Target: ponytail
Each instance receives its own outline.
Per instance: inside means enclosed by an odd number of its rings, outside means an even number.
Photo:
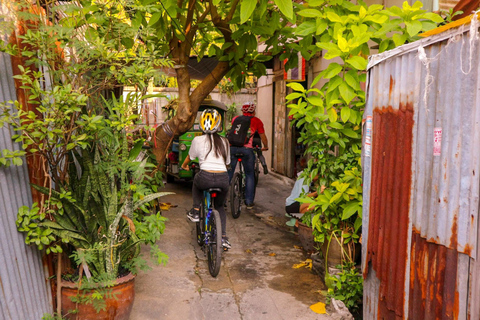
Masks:
[[[227,148],[229,148],[228,140],[225,138],[221,136],[216,132],[214,133],[207,133],[209,144],[209,150],[206,155],[208,156],[208,155],[212,150],[212,148],[214,152],[217,157],[222,157],[225,163],[227,163]]]

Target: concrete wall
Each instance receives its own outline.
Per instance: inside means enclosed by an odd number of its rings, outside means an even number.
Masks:
[[[178,97],[178,88],[154,88],[148,93],[151,94],[163,93],[166,97],[153,98],[149,99],[148,103],[144,104],[142,111],[143,117],[145,119],[145,115],[148,114],[148,124],[151,125],[159,124],[163,123],[166,117],[166,113],[163,113],[161,108],[168,104],[169,101],[177,97]],[[257,98],[256,92],[256,88],[253,89],[242,89],[235,93],[228,95],[226,93],[222,93],[217,89],[213,90],[210,95],[212,99],[224,103],[227,107],[234,103],[237,105],[237,114],[241,114],[241,106],[247,102],[256,102]],[[126,87],[124,91],[124,96],[134,89]],[[146,120],[142,121],[146,124]]]
[[[257,95],[256,99],[257,103],[257,109],[256,116],[261,119],[264,124],[265,129],[269,144],[269,150],[263,153],[266,159],[266,162],[270,169],[272,166],[272,149],[274,144],[273,127],[273,81],[272,70],[268,68],[267,72],[267,76],[262,77],[258,79],[257,88]]]

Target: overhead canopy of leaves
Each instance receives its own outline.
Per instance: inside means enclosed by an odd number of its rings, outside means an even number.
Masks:
[[[242,86],[247,73],[259,76],[265,74],[265,68],[262,62],[271,58],[271,54],[275,54],[281,51],[286,40],[292,37],[292,29],[286,26],[289,21],[294,23],[293,5],[291,0],[243,0],[235,1],[221,0],[199,1],[185,1],[167,0],[163,1],[145,0],[141,1],[135,0],[131,5],[132,10],[127,11],[132,23],[142,29],[147,27],[150,31],[141,40],[158,51],[159,56],[173,58],[177,63],[189,56],[197,56],[199,60],[206,56],[215,56],[221,61],[228,61],[231,69],[226,76],[233,80],[237,86]],[[268,57],[256,51],[260,42],[265,42],[270,49]]]

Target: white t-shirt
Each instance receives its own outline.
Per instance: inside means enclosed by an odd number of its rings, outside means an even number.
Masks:
[[[304,185],[304,178],[297,178],[297,179],[292,190],[290,195],[286,200],[286,206],[288,206],[296,202],[295,198],[296,199],[300,197],[302,193],[308,193],[309,189],[309,185]],[[299,172],[297,176],[299,177],[300,176],[302,172]]]
[[[205,133],[204,135],[195,137],[192,142],[189,152],[190,159],[198,158],[200,167],[201,170],[212,171],[227,171],[227,166],[230,162],[230,148],[227,139],[221,139],[225,143],[225,147],[227,151],[226,163],[224,162],[223,157],[217,157],[213,147],[213,136],[210,141],[206,140],[211,136]],[[212,147],[210,153],[207,154],[210,148],[210,144]]]

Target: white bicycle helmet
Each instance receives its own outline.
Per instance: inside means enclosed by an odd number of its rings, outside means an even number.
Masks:
[[[256,108],[256,106],[253,102],[249,102],[245,104],[242,107],[242,111],[246,113],[251,113],[255,112]]]
[[[200,126],[203,132],[206,133],[213,133],[217,132],[220,126],[221,122],[221,117],[220,113],[216,110],[211,108],[208,108],[203,111],[201,115],[200,122]]]

